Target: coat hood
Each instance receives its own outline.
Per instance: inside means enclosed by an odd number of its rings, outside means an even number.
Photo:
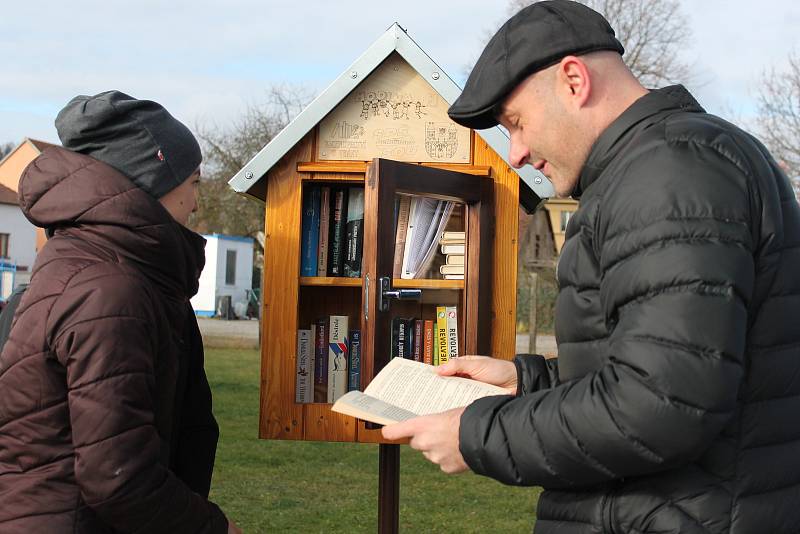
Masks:
[[[46,150],[27,166],[21,178],[19,189],[19,204],[24,214],[33,224],[59,236],[81,239],[109,250],[121,261],[132,263],[159,286],[179,295],[189,297],[197,293],[199,276],[205,263],[204,251],[205,239],[178,223],[158,201],[134,184],[125,176],[108,165],[93,158],[57,146]]]

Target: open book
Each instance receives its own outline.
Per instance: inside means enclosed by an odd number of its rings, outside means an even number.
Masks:
[[[509,395],[508,391],[500,387],[461,377],[443,377],[438,375],[434,366],[402,358],[393,358],[374,378],[364,392],[352,391],[340,397],[332,407],[333,411],[368,421],[385,425],[468,405],[478,398],[495,395]]]

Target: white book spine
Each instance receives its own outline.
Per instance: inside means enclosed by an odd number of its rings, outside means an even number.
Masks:
[[[444,245],[440,245],[441,253],[447,255],[465,255],[465,244],[446,244]]]
[[[411,257],[414,250],[412,245],[415,238],[415,213],[418,208],[419,199],[415,196],[411,200],[408,223],[406,232],[401,273],[401,279],[413,279],[413,274],[410,270],[410,265],[415,259]]]
[[[347,364],[348,358],[348,316],[330,316],[329,325],[329,349],[327,402],[332,403],[347,392],[348,372]]]
[[[466,231],[443,231],[441,234],[440,239],[445,240],[457,240],[466,241]]]
[[[311,344],[311,331],[302,329],[297,331],[296,394],[296,403],[308,403],[313,402],[313,366],[311,358],[312,353]]]
[[[456,306],[446,306],[447,328],[447,340],[448,358],[450,359],[458,357],[458,343],[457,310]]]
[[[461,254],[447,254],[446,257],[446,265],[456,265],[465,266],[465,255]]]

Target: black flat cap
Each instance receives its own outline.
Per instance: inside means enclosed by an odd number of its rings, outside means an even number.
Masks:
[[[147,100],[139,100],[119,91],[111,90],[93,96],[79,95],[72,99],[59,113],[55,121],[57,132],[64,147],[70,150],[88,155],[113,167],[133,181],[136,185],[156,198],[160,198],[184,182],[200,165],[202,158],[200,146],[191,131],[158,103]]]
[[[616,38],[614,30],[602,15],[580,3],[568,0],[549,0],[538,2],[524,8],[508,20],[489,41],[469,76],[462,94],[449,108],[448,114],[452,120],[468,128],[477,129],[489,128],[497,125],[496,111],[503,101],[520,82],[535,72],[555,64],[567,55],[578,55],[601,50],[611,50],[623,54],[625,49]]]

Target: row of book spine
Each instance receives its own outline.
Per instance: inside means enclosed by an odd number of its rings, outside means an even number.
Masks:
[[[349,187],[308,185],[304,192],[302,209],[301,260],[301,276],[312,277],[361,277],[362,262],[364,206],[364,188],[356,186]]]
[[[441,252],[445,257],[445,263],[440,266],[439,270],[444,279],[464,279],[465,271],[466,233],[462,231],[447,231],[442,233],[439,243]]]
[[[432,319],[408,318],[395,317],[392,321],[392,331],[391,356],[415,360],[431,365],[440,365],[459,355],[458,334],[458,315],[456,306],[437,306],[436,311],[436,317]]]
[[[296,403],[332,403],[347,392],[360,389],[361,359],[361,330],[348,330],[349,320],[348,316],[330,316],[319,319],[307,329],[299,329],[297,335],[296,372]]]

